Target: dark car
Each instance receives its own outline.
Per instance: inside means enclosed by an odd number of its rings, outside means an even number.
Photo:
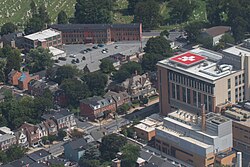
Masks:
[[[98,49],[98,46],[93,46],[92,48],[94,49]]]
[[[104,44],[99,44],[96,46],[100,47],[104,47]]]
[[[75,62],[78,63],[80,62],[78,58],[77,58]]]
[[[83,55],[82,60],[86,60],[86,57],[84,56]]]
[[[88,51],[92,51],[93,50],[89,48],[85,49]]]
[[[59,57],[58,60],[66,61],[67,59],[64,57]]]

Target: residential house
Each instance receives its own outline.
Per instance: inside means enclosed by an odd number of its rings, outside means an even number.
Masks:
[[[130,95],[133,101],[134,100],[139,99],[141,97],[149,97],[154,95],[157,94],[156,89],[152,87],[152,82],[151,82],[147,73],[146,73],[142,75],[135,75],[130,78],[126,79],[125,81],[121,83],[121,86],[125,88]]]
[[[4,167],[30,167],[31,164],[35,163],[35,161],[31,159],[27,156],[25,156],[17,160],[11,162],[5,165],[2,166]]]
[[[229,32],[231,31],[231,27],[227,26],[216,26],[214,27],[213,27],[206,29],[202,32],[203,37],[211,37],[212,39],[212,40],[211,43],[212,41],[213,46],[217,45],[224,34]]]
[[[13,85],[13,86],[17,86],[21,89],[24,90],[28,90],[28,84],[32,79],[37,80],[39,79],[39,76],[37,75],[30,75],[29,72],[21,72],[14,70],[12,70],[8,75],[9,83]]]
[[[34,147],[36,147],[40,145],[41,138],[40,137],[40,130],[38,126],[28,123],[24,122],[26,123],[23,123],[19,129],[20,130],[26,131],[25,132],[25,133],[27,137],[29,144],[29,146]]]
[[[58,84],[54,82],[47,82],[43,80],[36,80],[34,79],[30,81],[28,85],[28,92],[33,96],[42,96],[47,88],[49,90],[51,91],[54,91],[54,89],[58,89]]]
[[[50,135],[57,135],[58,132],[56,123],[51,119],[48,119],[43,122],[47,130],[47,134]]]
[[[25,129],[21,129],[14,132],[14,133],[16,137],[17,143],[19,146],[24,147],[28,147],[29,145],[28,139],[25,131],[23,130]]]
[[[57,125],[58,130],[66,128],[71,128],[75,126],[76,126],[76,121],[73,113],[69,112],[69,110],[65,109],[61,109],[57,110],[52,110],[50,114],[46,114],[41,117],[45,120],[49,120],[52,119]]]
[[[65,145],[64,143],[64,154],[65,158],[70,160],[71,161],[78,162],[83,155],[85,154],[86,150],[87,150],[94,147],[98,147],[99,145],[95,142],[87,143],[85,139],[84,138],[80,138],[66,143]]]
[[[120,63],[125,63],[127,60],[127,56],[123,54],[119,53],[115,53],[117,54],[110,55],[109,57],[114,59],[115,60],[122,62]]]
[[[41,139],[46,136],[48,136],[48,132],[46,127],[43,123],[42,121],[41,123],[40,123],[36,125],[39,129],[39,138]]]
[[[48,151],[47,151],[43,149],[41,149],[39,150],[27,155],[28,157],[34,161],[39,163],[46,162],[53,157],[52,156]]]
[[[17,144],[16,143],[16,137],[14,136],[14,132],[12,132],[9,128],[5,127],[1,127],[0,130],[0,150],[5,150],[12,146],[13,145]]]
[[[7,45],[13,48],[20,47],[20,46],[22,42],[23,33],[21,32],[12,32],[14,33],[10,33],[2,36],[0,40],[1,41],[3,42],[3,46],[7,46]]]
[[[96,118],[98,118],[104,116],[104,112],[108,111],[115,112],[116,110],[116,105],[112,98],[110,97],[104,98],[97,96],[93,96],[95,97],[88,98],[80,101],[80,114],[85,117],[88,117],[88,119],[92,120]]]
[[[111,97],[114,101],[116,105],[116,109],[121,106],[121,105],[126,104],[130,102],[130,97],[127,92],[123,91],[125,92],[120,92],[108,91],[104,96],[104,98]]]

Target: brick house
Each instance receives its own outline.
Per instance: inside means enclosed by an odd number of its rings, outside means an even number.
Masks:
[[[105,98],[111,97],[114,101],[116,105],[116,109],[120,106],[124,104],[126,104],[130,102],[130,97],[127,92],[118,92],[118,93],[113,91],[109,91],[104,95],[104,99]]]
[[[27,137],[29,144],[29,146],[34,147],[36,147],[40,145],[40,143],[41,139],[39,135],[40,135],[40,131],[39,127],[38,127],[35,125],[28,123],[24,122],[26,123],[22,124],[20,128],[18,129],[21,130],[25,131],[25,133]]]
[[[76,121],[73,113],[69,112],[69,110],[65,109],[61,109],[57,110],[52,110],[50,114],[46,114],[41,117],[46,121],[48,120],[52,120],[57,124],[57,128],[58,130],[66,128],[71,128],[75,126],[76,126]]]
[[[114,112],[116,111],[116,105],[112,98],[110,97],[104,98],[97,96],[93,96],[95,97],[88,98],[80,101],[80,114],[85,117],[88,117],[88,119],[92,120],[96,118],[102,117],[103,116],[105,111],[109,111]]]
[[[8,75],[8,79],[10,84],[14,86],[18,86],[20,90],[21,89],[24,90],[28,90],[28,84],[32,79],[37,80],[39,79],[39,76],[38,75],[34,75],[34,76],[29,74],[29,72],[21,72],[14,70],[12,70]]]

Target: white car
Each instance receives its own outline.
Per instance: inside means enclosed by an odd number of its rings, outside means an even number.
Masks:
[[[108,52],[104,50],[103,49],[102,53],[105,54]]]
[[[76,55],[72,54],[71,53],[69,57],[74,58],[76,58]]]

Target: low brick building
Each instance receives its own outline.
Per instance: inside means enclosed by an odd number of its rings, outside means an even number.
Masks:
[[[85,117],[88,117],[88,119],[92,120],[96,118],[98,118],[104,116],[104,112],[107,111],[115,112],[116,110],[116,105],[114,101],[111,97],[104,98],[97,96],[93,96],[95,97],[88,98],[80,101],[80,114]]]

